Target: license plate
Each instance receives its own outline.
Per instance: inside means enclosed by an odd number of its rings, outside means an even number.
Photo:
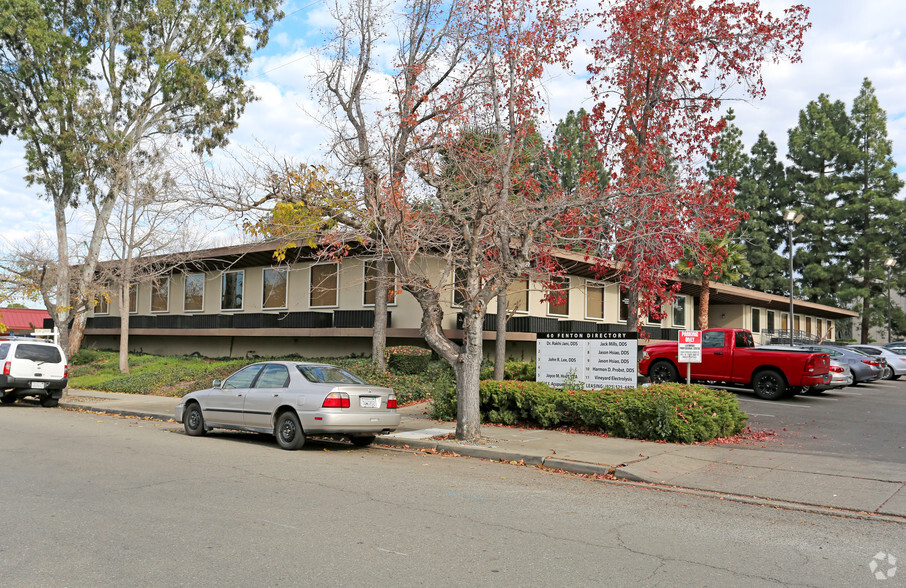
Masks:
[[[42,389],[46,388],[46,382],[32,382],[30,386],[34,389]]]
[[[361,408],[379,408],[379,397],[360,397],[360,404]]]

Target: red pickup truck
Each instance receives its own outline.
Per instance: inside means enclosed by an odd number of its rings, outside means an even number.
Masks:
[[[801,391],[803,387],[829,383],[829,355],[825,353],[798,352],[756,347],[751,332],[741,329],[709,329],[702,332],[702,363],[691,363],[691,378],[696,381],[717,382],[752,388],[758,397],[772,400]],[[644,346],[639,367],[640,374],[648,376],[652,382],[681,381],[685,378],[687,364],[678,362],[678,342],[665,342]]]

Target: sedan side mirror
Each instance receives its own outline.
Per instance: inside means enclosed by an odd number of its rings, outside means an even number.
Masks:
[[[217,379],[214,379],[212,383],[212,387],[215,388],[221,388],[222,383],[221,380]]]

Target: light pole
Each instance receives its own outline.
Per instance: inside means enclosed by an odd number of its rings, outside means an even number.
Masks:
[[[803,215],[792,209],[788,209],[783,216],[788,225],[789,253],[790,294],[789,330],[789,342],[791,346],[794,344],[793,335],[794,313],[794,286],[793,253],[793,226],[802,221]]]
[[[897,261],[895,258],[889,258],[884,262],[887,270],[887,300],[888,304],[887,315],[887,340],[889,344],[891,341],[891,293],[890,280],[892,268],[896,265]]]

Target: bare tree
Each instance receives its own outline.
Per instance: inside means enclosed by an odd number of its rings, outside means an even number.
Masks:
[[[105,237],[112,258],[100,264],[99,279],[104,283],[110,281],[116,284],[121,319],[119,351],[119,365],[121,373],[129,373],[128,357],[129,343],[129,314],[131,289],[133,285],[159,280],[187,259],[191,251],[200,247],[203,239],[195,228],[199,220],[194,207],[183,199],[177,188],[179,184],[172,166],[168,164],[168,151],[165,147],[156,149],[130,164],[127,181],[121,197],[114,206]],[[109,298],[109,291],[101,294]]]

